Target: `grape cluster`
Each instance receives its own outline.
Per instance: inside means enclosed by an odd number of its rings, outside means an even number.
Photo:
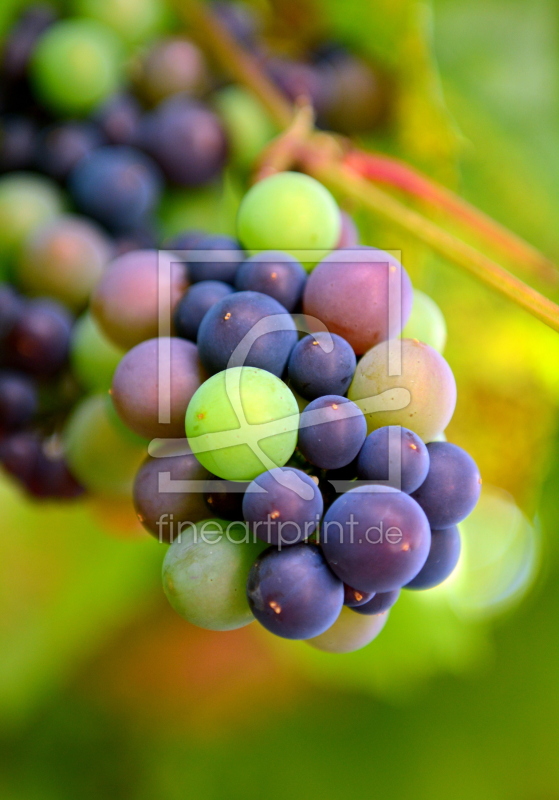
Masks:
[[[454,377],[442,354],[447,329],[437,304],[412,286],[406,271],[393,255],[360,244],[356,225],[319,181],[299,172],[279,172],[252,185],[239,205],[234,236],[177,225],[174,237],[162,236],[162,202],[179,191],[197,200],[230,170],[242,185],[257,155],[277,132],[255,100],[209,65],[198,46],[174,27],[164,0],[71,0],[64,19],[42,5],[28,6],[7,34],[0,60],[0,463],[34,497],[72,499],[84,493],[118,503],[133,499],[139,521],[156,539],[169,545],[163,566],[163,587],[173,607],[190,622],[214,630],[231,630],[257,619],[268,631],[331,652],[348,652],[365,645],[380,632],[401,591],[436,587],[452,573],[460,554],[459,523],[471,512],[480,494],[480,477],[471,456],[443,438],[457,401]],[[218,18],[290,100],[308,99],[320,124],[347,134],[367,132],[389,119],[389,81],[370,63],[334,43],[307,42],[297,59],[287,58],[256,14],[241,4],[212,3]]]

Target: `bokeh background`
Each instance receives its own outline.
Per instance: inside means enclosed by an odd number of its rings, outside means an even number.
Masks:
[[[365,244],[401,250],[415,285],[434,295],[450,326],[446,356],[456,375],[460,399],[448,438],[468,449],[479,464],[485,483],[482,502],[464,526],[465,554],[457,577],[427,595],[408,594],[398,603],[381,637],[363,651],[345,656],[321,654],[302,644],[275,640],[254,625],[233,633],[209,633],[189,626],[166,605],[159,578],[163,547],[136,529],[132,514],[84,502],[63,506],[30,502],[5,478],[0,479],[0,796],[5,800],[127,799],[341,798],[346,797],[476,800],[556,800],[559,796],[559,569],[558,557],[559,463],[557,408],[559,397],[559,336],[406,237],[348,206],[357,218]],[[382,63],[396,76],[399,97],[390,130],[365,143],[405,158],[449,186],[558,260],[559,256],[559,5],[553,0],[436,0],[431,4],[409,0],[278,0],[270,5],[292,35],[309,24]],[[167,197],[160,218],[168,230],[202,219],[205,228],[232,228],[236,198],[230,184],[193,197]],[[24,2],[1,0],[0,36]]]

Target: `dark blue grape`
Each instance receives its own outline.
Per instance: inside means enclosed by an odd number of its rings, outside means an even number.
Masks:
[[[0,371],[0,435],[18,430],[26,426],[32,419],[37,409],[37,395],[34,383],[27,376],[7,371]]]
[[[218,117],[209,109],[202,104],[181,96],[176,96],[163,101],[154,112],[145,118],[140,135],[141,146],[152,156],[172,183],[186,187],[203,185],[218,177],[222,171],[227,157],[227,144],[224,130]]]
[[[29,480],[34,471],[39,459],[42,447],[41,440],[37,433],[26,431],[15,433],[0,440],[0,462],[6,471],[21,482]]]
[[[481,478],[476,464],[469,454],[461,448],[448,442],[432,442],[427,445],[430,459],[430,465],[426,480],[412,495],[425,512],[432,528],[437,529],[449,528],[466,518],[476,505],[481,491]]]
[[[417,434],[408,429],[397,426],[387,426],[378,429],[368,435],[358,457],[358,477],[363,480],[380,481],[391,481],[390,485],[409,494],[415,491],[426,479],[429,469],[429,453],[426,446]]]
[[[348,342],[338,335],[323,332],[306,336],[298,342],[291,355],[288,366],[289,379],[293,387],[302,397],[311,400],[327,395],[344,395],[349,387],[355,371],[357,362],[355,354]]]
[[[431,545],[427,561],[416,577],[406,584],[405,588],[419,590],[429,589],[439,585],[451,575],[459,561],[461,550],[461,539],[457,525],[448,529],[438,530],[432,530]]]
[[[375,595],[371,592],[364,592],[353,588],[344,583],[344,605],[345,605],[351,608],[356,608],[368,603]]]
[[[110,144],[121,145],[135,145],[138,139],[142,112],[139,102],[131,94],[119,93],[111,97],[96,111],[94,118],[105,137]]]
[[[120,231],[134,228],[141,224],[154,208],[158,201],[161,189],[161,179],[158,169],[148,156],[133,148],[122,146],[105,146],[95,151],[80,161],[69,176],[69,188],[73,199],[79,209],[107,226],[111,230]]]
[[[4,115],[0,121],[0,172],[23,170],[30,168],[34,159],[37,129],[35,123],[28,117],[17,115]]]
[[[189,340],[196,341],[199,327],[203,318],[209,309],[225,297],[233,293],[233,287],[221,281],[208,280],[196,284],[189,289],[176,308],[174,316],[175,331],[178,336]]]
[[[389,488],[383,491],[376,487],[359,487],[344,494],[336,500],[325,514],[321,535],[321,543],[324,554],[332,570],[347,584],[359,590],[382,593],[401,588],[416,576],[425,563],[429,551],[431,535],[427,518],[416,502],[406,494]]]
[[[220,479],[216,477],[212,477],[206,482],[207,487],[204,493],[205,501],[212,517],[234,521],[243,521],[243,509],[242,511],[244,493],[249,484],[246,482],[229,481]]]
[[[36,167],[42,172],[60,181],[65,180],[72,171],[82,160],[104,144],[103,136],[97,127],[90,122],[82,121],[69,121],[53,125],[45,129],[41,134],[37,143],[37,151],[35,157]]]
[[[306,544],[299,544],[280,550],[269,548],[257,559],[250,572],[247,584],[247,596],[252,611],[257,620],[268,630],[278,636],[290,639],[308,639],[319,635],[332,626],[341,612],[344,598],[343,583],[331,572],[318,547]]]
[[[279,302],[289,311],[293,311],[301,299],[307,277],[307,273],[299,262],[293,257],[287,254],[273,251],[256,254],[248,259],[238,268],[235,280],[235,286],[239,291],[252,290],[271,296]]]
[[[189,246],[193,249],[203,251],[203,260],[197,261],[194,254],[187,258],[189,276],[192,283],[196,283],[208,280],[221,281],[233,285],[238,268],[243,261],[244,253],[237,240],[229,236],[215,235],[209,235],[202,237],[196,241],[191,233],[192,240],[196,243]],[[213,260],[211,253],[215,251],[220,254]]]
[[[4,340],[22,313],[25,303],[22,297],[8,284],[0,284],[0,343]]]
[[[156,229],[156,224],[148,218],[139,226],[128,230],[116,236],[114,240],[115,253],[115,257],[139,250],[154,250],[158,248],[158,239]]]
[[[292,545],[308,538],[319,526],[323,511],[323,500],[317,484],[302,471],[291,468],[276,468],[261,474],[249,486],[243,498],[243,515],[253,533],[263,541],[277,546]]]
[[[279,377],[283,373],[291,351],[297,340],[297,334],[292,318],[284,308],[272,298],[256,292],[239,292],[227,296],[213,306],[204,317],[200,326],[197,339],[200,357],[205,368],[212,374],[223,370],[231,366],[251,366],[266,370]],[[234,363],[230,362],[231,356],[235,352]],[[242,347],[237,347],[243,341]]]
[[[396,589],[388,592],[377,593],[367,602],[358,606],[354,606],[353,608],[357,613],[365,615],[374,615],[386,613],[396,602],[398,600],[400,593],[400,589]]]
[[[189,250],[197,247],[199,242],[208,236],[207,232],[193,229],[191,230],[186,230],[167,239],[164,243],[166,249],[179,251],[184,250]]]
[[[352,402],[346,398],[336,395],[327,395],[311,401],[301,414],[298,444],[299,449],[306,459],[316,466],[328,470],[338,469],[351,463],[360,451],[367,434],[367,425],[361,410]]]
[[[18,319],[7,336],[5,346],[5,359],[8,366],[39,377],[49,377],[55,374],[65,365],[69,351],[72,323],[72,317],[64,307],[54,301],[43,299],[36,299],[28,302],[24,307]]]
[[[65,459],[60,452],[50,453],[48,447],[43,446],[40,450],[34,466],[30,474],[24,482],[25,487],[30,494],[36,498],[68,500],[77,498],[83,495],[85,491],[84,487],[78,482],[71,472]]]

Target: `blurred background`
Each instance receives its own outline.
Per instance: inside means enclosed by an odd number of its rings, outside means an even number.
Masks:
[[[0,796],[6,800],[185,798],[334,798],[354,796],[467,800],[557,800],[559,796],[559,565],[558,561],[559,461],[557,410],[559,398],[559,336],[410,239],[350,206],[365,244],[401,250],[414,284],[434,296],[448,320],[447,358],[457,377],[459,400],[447,437],[472,453],[485,480],[481,503],[463,526],[464,554],[458,574],[437,590],[403,596],[379,640],[352,655],[327,655],[300,643],[277,640],[255,625],[230,633],[212,633],[189,626],[166,603],[159,584],[163,547],[136,528],[133,511],[83,500],[68,504],[32,501],[5,475],[0,481]],[[250,5],[264,21],[268,39],[278,51],[295,58],[313,36],[348,47],[386,76],[391,112],[383,125],[355,134],[363,144],[402,157],[453,189],[557,260],[559,256],[559,72],[558,5],[552,0],[345,0],[261,0]],[[166,236],[190,225],[231,232],[244,178],[231,169],[209,186],[195,191],[167,189],[158,209],[157,223]],[[169,5],[161,30],[147,28],[129,58],[132,66],[152,40],[180,27]],[[0,37],[5,37],[27,2],[3,0],[0,10]],[[113,8],[133,9],[144,0],[117,0]]]

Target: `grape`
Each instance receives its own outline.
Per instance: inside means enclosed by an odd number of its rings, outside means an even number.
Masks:
[[[80,483],[93,493],[111,497],[125,497],[131,494],[135,476],[145,457],[145,445],[142,441],[123,431],[114,421],[110,411],[109,399],[102,395],[91,395],[77,405],[66,423],[63,433],[67,459],[70,469]]]
[[[389,110],[389,99],[393,93],[384,75],[363,60],[346,51],[345,53],[339,52],[329,59],[327,64],[322,66],[322,76],[329,86],[329,102],[322,117],[327,126],[348,135],[361,133],[375,129],[387,118]]]
[[[407,273],[394,257],[382,251],[366,247],[359,247],[346,250],[336,250],[319,263],[307,281],[303,300],[304,312],[322,321],[331,333],[336,333],[346,339],[359,356],[380,342],[398,335],[409,316],[412,299],[412,287]]]
[[[199,95],[206,89],[209,81],[207,67],[203,53],[194,43],[184,38],[175,37],[164,39],[157,42],[148,50],[141,61],[139,70],[140,74],[137,81],[140,93],[150,103],[156,103],[172,95],[183,93],[190,95]]]
[[[240,86],[232,85],[219,91],[213,98],[213,104],[217,109],[224,126],[229,143],[230,155],[230,162],[243,170],[248,170],[252,168],[261,151],[275,135],[277,131],[261,104],[247,91]]]
[[[29,168],[33,162],[36,143],[36,127],[33,121],[26,117],[13,115],[3,115],[0,119],[0,172],[10,172]]]
[[[24,483],[29,480],[34,471],[39,459],[42,446],[40,438],[35,432],[21,431],[0,439],[0,462],[6,471],[18,480]]]
[[[341,225],[340,235],[335,249],[353,248],[359,245],[359,234],[355,223],[349,214],[341,209],[340,213]]]
[[[65,180],[77,164],[85,157],[89,155],[104,143],[103,136],[97,127],[90,122],[84,121],[68,121],[52,125],[43,130],[38,142],[35,162],[39,170],[60,181]]]
[[[267,371],[248,367],[237,367],[217,374],[201,385],[188,406],[186,417],[186,431],[190,447],[200,462],[212,473],[227,480],[250,481],[266,470],[286,463],[295,450],[299,416],[296,400],[286,385],[279,379]]]
[[[110,340],[121,347],[127,349],[143,341],[157,336],[159,327],[158,300],[160,288],[169,293],[171,300],[170,314],[174,311],[188,284],[184,267],[179,264],[172,264],[170,270],[170,283],[166,271],[160,275],[158,265],[159,261],[157,250],[139,250],[124,254],[111,263],[98,284],[91,298],[91,310],[96,321]]]
[[[427,445],[430,459],[430,466],[426,479],[413,495],[426,514],[433,529],[449,528],[465,519],[475,507],[481,493],[481,478],[476,464],[469,454],[461,448],[448,442],[432,442]]]
[[[30,233],[41,225],[57,217],[62,211],[62,196],[58,187],[48,179],[28,173],[10,173],[0,178],[0,261],[9,261],[19,254],[22,244]]]
[[[94,118],[102,133],[110,144],[117,145],[133,145],[138,139],[142,114],[142,109],[134,96],[128,93],[121,92],[113,95],[95,111]]]
[[[309,537],[319,525],[323,510],[323,500],[317,485],[310,477],[300,470],[289,468],[276,468],[261,474],[250,484],[244,496],[242,509],[244,518],[249,524],[251,531],[263,541],[280,547],[284,545],[293,545]]]
[[[316,180],[306,175],[292,172],[283,172],[271,176],[254,185],[245,196],[238,211],[237,226],[239,239],[246,248],[253,253],[265,250],[278,250],[293,255],[303,261],[308,271],[330,250],[334,248],[339,238],[341,225],[339,210],[331,194]]]
[[[404,339],[399,343],[381,343],[366,353],[359,363],[347,396],[356,402],[365,414],[369,431],[389,425],[399,425],[411,429],[425,441],[430,441],[446,428],[453,414],[456,402],[456,383],[449,365],[441,355],[429,346],[414,340]],[[390,353],[401,353],[401,374],[389,374]],[[383,392],[387,393],[385,405],[377,399]],[[384,405],[389,407],[381,411]]]
[[[333,571],[347,584],[359,590],[382,593],[398,589],[414,578],[427,560],[430,544],[430,528],[425,514],[416,502],[406,494],[386,487],[383,492],[373,487],[359,487],[340,496],[327,511],[322,526],[321,543],[325,557]]]
[[[72,6],[77,16],[89,17],[94,19],[114,30],[117,35],[127,43],[132,45],[142,43],[158,33],[162,27],[165,13],[165,5],[163,0],[73,0]]]
[[[189,289],[176,307],[174,317],[175,329],[178,336],[195,341],[197,336],[199,327],[203,318],[209,309],[225,297],[233,293],[233,288],[228,284],[221,281],[207,280],[196,284]]]
[[[115,369],[126,352],[115,345],[105,336],[89,312],[79,319],[73,329],[71,343],[70,359],[73,373],[81,385],[89,392],[105,392],[110,389]]]
[[[181,523],[195,523],[207,517],[207,509],[202,492],[180,486],[177,482],[196,481],[204,481],[208,473],[192,454],[153,458],[147,458],[140,468],[134,481],[133,496],[135,509],[139,520],[146,529],[161,542],[171,543],[181,534]]]
[[[343,604],[344,593],[343,584],[331,572],[318,547],[307,544],[297,544],[282,550],[268,548],[256,561],[250,571],[247,584],[247,595],[252,612],[258,621],[268,630],[278,636],[290,639],[308,639],[319,635],[332,626],[340,614]]]
[[[276,85],[291,102],[297,103],[303,100],[309,101],[319,115],[326,107],[329,99],[329,86],[322,73],[314,65],[285,58],[274,57],[269,59],[266,64],[266,69],[270,77]]]
[[[234,284],[239,264],[244,260],[242,250],[237,240],[227,236],[211,235],[195,238],[195,232],[190,233],[192,243],[190,247],[203,251],[205,256],[216,250],[219,254],[216,261],[206,260],[197,262],[195,254],[191,254],[187,259],[191,282],[195,283],[208,280],[216,280],[231,284]]]
[[[253,255],[239,267],[235,279],[235,285],[238,291],[255,291],[272,297],[284,306],[287,311],[293,311],[300,301],[306,281],[306,273],[301,264],[291,256],[278,252],[269,252]]]
[[[137,227],[120,234],[115,237],[115,255],[120,256],[130,252],[149,249],[152,250],[158,248],[158,240],[153,225],[148,220]]]
[[[441,584],[449,577],[454,570],[460,558],[461,546],[460,533],[456,525],[447,529],[439,530],[432,530],[431,546],[426,563],[416,577],[404,587],[408,589],[424,590],[432,588]]]
[[[161,188],[161,178],[157,168],[150,158],[138,150],[130,147],[113,145],[99,148],[81,161],[69,176],[69,187],[73,200],[81,211],[102,223],[112,230],[118,232],[139,226],[154,209],[159,200]]]
[[[444,351],[447,335],[446,322],[441,310],[432,298],[419,290],[413,289],[413,302],[410,316],[402,332],[404,338],[416,339],[429,345],[440,353]]]
[[[119,40],[111,30],[94,21],[82,19],[67,19],[54,23],[40,38],[31,58],[31,77],[37,95],[47,107],[56,113],[71,115],[85,115],[116,90],[122,78],[122,54]]]
[[[172,237],[165,242],[165,247],[170,250],[180,251],[193,249],[198,247],[199,242],[208,236],[206,232],[197,230],[186,230]]]
[[[256,37],[261,25],[255,8],[240,2],[221,2],[219,0],[211,3],[212,10],[216,15],[221,23],[234,38],[241,44],[249,48],[253,47],[256,43]]]
[[[72,318],[66,309],[54,301],[42,299],[28,301],[6,340],[6,360],[9,366],[39,377],[50,377],[57,373],[65,364],[68,356],[72,325]]]
[[[2,343],[20,316],[24,307],[24,301],[9,284],[4,284],[0,283],[0,343]]]
[[[184,424],[186,409],[192,397],[201,384],[203,376],[196,347],[193,343],[174,337],[162,337],[145,341],[132,348],[121,360],[114,375],[111,393],[115,409],[126,426],[143,438],[184,438]],[[167,413],[167,419],[161,419]]]
[[[12,81],[18,81],[25,77],[30,59],[40,35],[56,20],[56,13],[50,5],[36,4],[28,7],[14,25],[3,43],[1,58],[1,70],[5,79]]]
[[[370,592],[364,592],[360,590],[357,590],[344,583],[344,605],[350,608],[355,608],[367,603],[374,597],[374,593]]]
[[[307,644],[319,650],[329,653],[349,653],[360,649],[371,643],[381,632],[387,620],[387,614],[382,614],[372,617],[359,617],[351,613],[350,609],[342,608],[341,614],[331,628],[318,636],[307,640]]]
[[[34,384],[28,377],[7,371],[0,370],[0,436],[25,427],[32,419],[37,409],[37,395]]]
[[[396,426],[390,426],[377,429],[368,436],[358,456],[357,471],[359,479],[375,481],[390,481],[390,485],[408,494],[412,493],[424,482],[429,470],[429,453],[426,446],[420,438],[410,430]]]
[[[168,550],[163,563],[163,588],[172,607],[189,622],[202,628],[225,631],[243,627],[254,620],[246,598],[245,587],[250,567],[264,547],[261,543],[243,541],[245,533],[244,526],[215,519],[211,519],[186,528],[182,533],[180,541],[175,541]]]
[[[327,394],[345,395],[355,372],[357,361],[352,347],[339,335],[322,332],[304,337],[299,341],[291,353],[288,365],[289,380],[294,389],[303,397],[311,401]]]
[[[396,589],[391,591],[375,593],[373,597],[367,602],[353,608],[358,614],[369,616],[375,616],[381,614],[385,614],[398,600],[400,593],[400,589]]]
[[[255,292],[246,291],[233,294],[223,298],[208,311],[200,324],[197,340],[201,361],[210,373],[216,373],[230,366],[246,365],[266,370],[279,377],[285,369],[290,353],[297,341],[297,334],[293,320],[283,306],[271,297]]]
[[[34,231],[24,246],[21,260],[18,267],[18,278],[27,292],[33,295],[45,295],[53,298],[73,309],[81,309],[87,302],[91,292],[101,276],[112,254],[112,245],[105,233],[95,224],[87,219],[68,215],[49,223]]]
[[[180,186],[197,186],[206,184],[219,176],[225,165],[227,154],[227,146],[225,134],[219,118],[209,109],[200,103],[178,95],[162,102],[145,120],[142,127],[141,140],[142,146],[152,156],[162,169],[169,181]]]
[[[50,442],[45,442],[39,450],[34,466],[25,482],[25,487],[30,494],[37,498],[46,498],[64,500],[76,499],[84,494],[84,488],[76,479],[70,471],[62,451],[55,447],[51,453]]]
[[[207,480],[204,496],[207,506],[214,516],[231,521],[243,521],[243,516],[242,508],[244,493],[249,484],[246,482],[237,482],[220,480],[214,477]]]
[[[355,404],[343,397],[335,395],[326,395],[311,402],[301,414],[298,447],[305,458],[313,464],[323,469],[336,469],[348,465],[359,453],[367,434],[367,426],[363,415]]]

